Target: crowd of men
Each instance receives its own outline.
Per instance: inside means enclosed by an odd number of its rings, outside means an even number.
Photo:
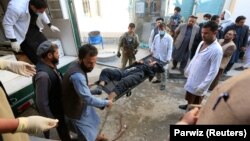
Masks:
[[[172,35],[173,45],[169,39],[168,44],[163,40],[159,43],[167,48],[173,48],[171,52],[172,69],[177,69],[179,72],[187,77],[187,81],[184,88],[186,91],[186,96],[187,104],[181,105],[178,107],[185,110],[189,104],[201,104],[203,98],[207,91],[212,91],[218,83],[220,78],[228,72],[236,62],[245,58],[249,58],[249,53],[244,54],[248,50],[249,42],[248,37],[249,27],[245,25],[246,17],[241,15],[236,18],[234,23],[231,17],[231,13],[227,10],[225,10],[219,15],[204,14],[203,19],[201,23],[197,23],[197,16],[190,15],[186,23],[181,20],[180,7],[175,7],[175,14],[170,19],[167,25],[171,32],[166,34]],[[161,17],[156,20],[156,28],[151,33],[149,40],[149,45],[151,52],[153,52],[162,47],[155,47],[155,44],[158,43],[155,32],[160,33],[162,24],[164,25],[164,21]],[[155,57],[169,63],[171,60],[165,60],[160,56],[158,56],[164,52],[157,52]],[[234,69],[236,70],[244,70],[249,66],[245,65]],[[158,78],[154,83],[159,83],[161,82]],[[178,62],[180,62],[179,68],[178,66]],[[165,53],[166,57],[167,53]]]

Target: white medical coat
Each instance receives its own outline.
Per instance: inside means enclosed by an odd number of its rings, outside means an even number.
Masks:
[[[21,44],[24,40],[29,27],[31,17],[29,11],[29,1],[31,0],[11,0],[8,5],[6,12],[4,16],[3,23],[2,22],[4,29],[6,38],[11,39],[17,39],[18,43],[20,43]],[[37,24],[40,29],[40,32],[43,27],[43,23],[45,24],[49,24],[50,22],[50,21],[46,13],[44,12],[43,14],[38,16],[37,23]]]

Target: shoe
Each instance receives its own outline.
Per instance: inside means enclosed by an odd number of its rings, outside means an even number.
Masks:
[[[170,69],[176,69],[176,66],[174,66]]]
[[[188,106],[188,104],[184,104],[186,105],[179,105],[179,109],[186,110]]]
[[[99,84],[95,89],[91,90],[91,94],[96,95],[101,95],[102,93],[102,88]]]
[[[96,95],[101,95],[102,94],[102,90],[96,88],[96,89],[91,90],[91,94]]]
[[[224,71],[223,74],[223,76],[227,76],[227,72]]]
[[[242,66],[240,67],[235,68],[235,70],[240,71],[247,69]]]
[[[156,81],[152,81],[152,83],[161,83],[161,81],[159,80],[154,80]]]
[[[180,73],[183,74],[184,74],[184,69],[179,69]]]
[[[165,90],[165,85],[160,85],[160,90]]]

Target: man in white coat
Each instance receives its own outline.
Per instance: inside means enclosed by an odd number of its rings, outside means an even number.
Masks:
[[[187,81],[184,87],[186,91],[186,95],[185,99],[187,100],[187,104],[185,105],[180,105],[179,108],[182,109],[186,109],[189,103],[190,104],[201,104],[201,103],[206,92],[219,71],[219,69],[223,55],[222,47],[221,47],[216,38],[217,31],[218,27],[218,24],[212,21],[208,21],[202,28],[202,38],[203,40],[199,45],[196,51],[195,55],[188,66],[185,72],[185,75],[188,76]]]
[[[153,54],[153,58],[154,57],[166,63],[168,63],[164,67],[165,72],[163,73],[157,73],[156,75],[157,79],[152,83],[161,83],[160,88],[160,90],[165,90],[166,81],[168,74],[168,65],[169,61],[171,60],[172,50],[173,43],[173,39],[166,31],[166,25],[163,23],[162,22],[159,26],[160,31],[159,32],[155,37],[152,44],[151,53]]]
[[[16,52],[19,52],[21,47],[22,50],[27,56],[31,61],[32,63],[36,64],[38,59],[36,55],[36,50],[39,45],[43,42],[47,40],[47,38],[40,32],[43,27],[43,23],[47,24],[53,32],[57,31],[61,31],[59,29],[51,24],[45,12],[46,7],[47,9],[47,4],[45,0],[11,0],[8,5],[3,21],[3,26],[5,33],[6,38],[7,38],[11,41],[11,45],[12,49]]]

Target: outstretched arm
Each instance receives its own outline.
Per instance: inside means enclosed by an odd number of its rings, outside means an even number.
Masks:
[[[17,128],[19,123],[18,119],[0,119],[0,133],[11,133],[15,132]]]
[[[36,72],[35,67],[34,65],[29,64],[25,62],[19,61],[14,61],[0,60],[0,69],[7,70],[8,70],[15,73],[26,76],[34,76]]]
[[[21,117],[17,119],[0,119],[0,133],[7,133],[20,132],[31,133],[35,133],[45,131],[55,127],[56,125],[57,127],[58,120],[56,119],[47,118],[40,116],[30,116],[28,117]]]
[[[86,76],[85,76],[80,73],[75,73],[71,75],[70,80],[72,82],[75,89],[77,93],[87,105],[98,107],[101,108],[99,107],[104,107],[108,105],[109,105],[110,101],[108,100],[104,100],[99,98],[92,95],[86,81]]]

